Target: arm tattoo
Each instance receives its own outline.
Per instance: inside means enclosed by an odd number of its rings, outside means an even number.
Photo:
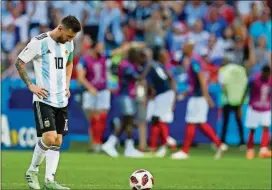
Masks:
[[[30,84],[32,84],[32,82],[30,78],[28,76],[26,72],[25,63],[18,58],[17,57],[17,61],[16,59],[15,65],[19,74],[21,78],[28,87]]]

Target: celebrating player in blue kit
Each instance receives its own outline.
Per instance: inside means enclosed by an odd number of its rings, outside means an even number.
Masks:
[[[37,136],[41,137],[35,147],[31,164],[26,173],[26,179],[30,188],[35,189],[40,189],[38,177],[39,167],[42,163],[46,156],[46,170],[44,186],[45,189],[69,189],[68,187],[64,187],[54,180],[60,156],[59,152],[62,142],[62,137],[68,133],[68,111],[67,107],[70,94],[69,88],[73,65],[73,54],[74,46],[72,40],[81,29],[81,26],[78,20],[73,16],[67,16],[61,20],[60,24],[52,31],[47,32],[33,38],[18,56],[15,64],[21,78],[33,94],[33,102],[36,125],[37,132]],[[30,62],[31,60],[34,65],[36,80],[36,84],[32,83],[26,72],[26,64]]]
[[[156,156],[159,157],[164,157],[166,154],[166,148],[167,142],[169,135],[169,131],[167,123],[171,123],[173,120],[173,106],[175,103],[175,87],[175,83],[171,75],[166,70],[165,66],[169,60],[167,51],[163,48],[159,47],[155,47],[153,51],[153,57],[154,61],[151,63],[151,67],[147,75],[147,80],[149,88],[153,88],[155,93],[155,97],[153,101],[153,106],[148,106],[148,113],[151,117],[150,143],[151,150],[156,150],[159,136],[161,136],[161,148],[157,151]]]

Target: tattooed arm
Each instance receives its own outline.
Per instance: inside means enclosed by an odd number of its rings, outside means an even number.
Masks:
[[[32,83],[32,82],[30,78],[28,76],[26,72],[26,65],[23,61],[18,58],[17,57],[17,61],[16,59],[15,65],[19,74],[21,78],[27,86],[28,88]]]
[[[47,98],[48,93],[46,89],[42,88],[40,88],[34,84],[33,84],[31,80],[27,74],[26,69],[26,64],[19,58],[17,58],[15,64],[16,67],[19,74],[21,78],[27,86],[31,92],[32,92],[38,96],[38,97],[42,99],[43,98]]]

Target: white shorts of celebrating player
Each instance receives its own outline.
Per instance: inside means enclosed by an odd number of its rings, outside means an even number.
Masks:
[[[199,97],[190,97],[190,98],[187,104],[186,113],[185,119],[187,123],[196,123],[194,124],[201,123],[206,123],[207,121],[207,119],[209,108],[207,101],[203,96]]]
[[[266,111],[262,112],[254,110],[251,106],[248,106],[246,116],[246,125],[248,128],[255,129],[259,126],[261,126],[270,127],[271,123],[271,113],[270,111]]]
[[[175,96],[174,91],[170,90],[158,95],[152,100],[148,102],[147,111],[147,121],[151,121],[153,115],[159,117],[160,121],[167,123],[169,123],[173,122],[173,113],[172,109],[174,101]]]
[[[83,94],[83,107],[84,109],[95,110],[108,110],[110,107],[110,91],[108,89],[104,89],[106,90],[98,91],[98,92],[96,96],[95,96],[91,94],[87,91],[86,90]]]

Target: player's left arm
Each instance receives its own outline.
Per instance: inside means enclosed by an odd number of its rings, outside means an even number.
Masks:
[[[66,94],[67,97],[70,97],[71,93],[70,95],[70,83],[73,67],[73,53],[72,51],[69,55],[68,60],[66,66],[66,89],[67,93]]]

